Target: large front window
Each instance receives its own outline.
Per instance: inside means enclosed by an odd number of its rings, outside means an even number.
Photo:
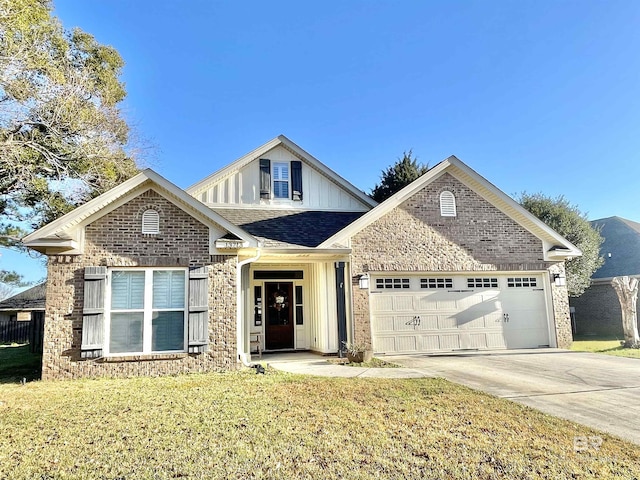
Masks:
[[[184,269],[133,269],[131,270],[112,270],[111,275],[111,289],[109,333],[109,354],[185,351],[185,338],[186,334],[185,321],[186,275]]]

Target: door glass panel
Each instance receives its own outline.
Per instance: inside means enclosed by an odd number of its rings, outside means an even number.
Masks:
[[[303,325],[303,287],[299,285],[295,287],[295,292],[296,314],[296,325]]]
[[[287,289],[283,288],[282,289],[279,284],[270,288],[269,296],[268,321],[269,325],[286,325],[290,323],[290,300]]]
[[[262,326],[262,286],[254,286],[254,297],[255,301],[254,308],[254,326]]]

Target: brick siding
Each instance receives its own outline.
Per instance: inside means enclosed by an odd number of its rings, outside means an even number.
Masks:
[[[114,377],[171,375],[170,374],[236,369],[236,256],[209,256],[209,231],[207,227],[155,191],[148,190],[85,227],[85,254],[76,256],[64,255],[49,256],[42,379],[52,379],[107,376]],[[124,266],[185,267],[209,264],[209,351],[201,354],[182,354],[125,358],[118,361],[101,359],[93,360],[80,360],[84,282],[84,267],[89,266],[120,267]],[[156,209],[160,214],[160,235],[142,235],[141,230],[141,215],[148,208]]]
[[[591,285],[580,297],[570,298],[570,303],[575,309],[575,335],[590,335],[617,336],[622,340],[624,337],[622,323],[622,312],[618,296],[610,282],[602,283],[598,282]],[[639,298],[636,311],[640,312],[640,298]],[[639,319],[639,329],[640,327],[640,317]]]
[[[543,261],[543,246],[541,240],[522,227],[450,174],[445,173],[387,214],[380,218],[351,238],[353,253],[352,273],[356,276],[364,272],[409,272],[413,271],[438,272],[517,271],[541,271],[555,272],[565,268],[562,263],[554,264]],[[572,341],[566,287],[551,286],[558,346],[568,347]],[[369,292],[353,287],[355,341],[371,343]],[[451,191],[456,198],[457,217],[441,217],[439,198],[443,190]]]

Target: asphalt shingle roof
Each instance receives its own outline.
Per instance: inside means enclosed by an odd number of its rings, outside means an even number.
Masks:
[[[600,252],[605,261],[604,265],[594,273],[593,278],[606,278],[627,275],[636,275],[640,274],[640,223],[615,216],[596,220],[591,222],[594,227],[601,229],[600,233],[604,239]]]
[[[46,283],[42,283],[6,299],[0,303],[0,310],[45,310],[45,301]]]
[[[297,210],[232,209],[213,208],[216,212],[232,223],[239,226],[252,235],[263,241],[266,247],[278,248],[315,247],[354,221],[366,212],[301,211]]]

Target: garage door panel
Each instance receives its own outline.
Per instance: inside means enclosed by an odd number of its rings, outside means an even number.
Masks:
[[[488,300],[479,302],[467,308],[459,310],[456,316],[461,324],[467,324],[477,319],[481,319],[487,316],[493,315],[498,312],[501,312],[501,303],[493,298]]]
[[[386,316],[380,316],[376,317],[375,322],[375,326],[378,332],[393,332],[395,324],[395,317],[391,315]]]
[[[539,346],[549,346],[547,330],[537,329],[521,329],[517,331],[505,331],[504,335],[508,348],[535,348]]]
[[[439,328],[439,316],[435,315],[420,315],[420,320],[421,318],[420,324],[421,330],[433,330]]]
[[[414,296],[410,295],[398,295],[394,297],[393,306],[395,311],[410,311],[408,312],[414,311]]]
[[[455,299],[455,303],[452,308],[454,308],[457,310],[464,310],[471,309],[483,301],[482,296],[476,293],[470,292],[463,295],[459,294],[455,294],[457,298]]]
[[[396,345],[395,336],[390,336],[378,335],[373,338],[373,345],[374,351],[381,352],[396,352]]]
[[[417,345],[418,341],[417,337],[414,335],[409,336],[396,336],[396,351],[405,352],[413,352],[418,351]]]
[[[497,332],[493,333],[487,333],[485,339],[486,337],[486,344],[488,349],[498,349],[507,348],[505,338],[503,332]]]
[[[438,342],[439,346],[438,350],[455,350],[461,348],[460,335],[458,334],[443,334],[436,336],[431,336],[438,338]]]
[[[394,328],[395,326],[395,331],[399,331],[414,332],[420,327],[415,320],[415,315],[400,315],[395,317]]]
[[[371,296],[371,300],[372,306],[374,311],[379,312],[392,312],[394,309],[393,301],[393,297],[389,295],[375,294]]]
[[[549,331],[546,306],[546,293],[539,288],[507,287],[507,274],[498,275],[498,288],[486,288],[476,287],[461,291],[450,289],[418,289],[424,283],[413,277],[411,283],[413,290],[408,289],[373,292],[371,296],[373,341],[375,350],[381,352],[431,352],[470,349],[530,348],[549,344]],[[462,279],[456,277],[453,285],[459,289],[462,285]],[[537,287],[544,285],[537,275]],[[418,275],[405,274],[406,278]]]
[[[454,329],[458,328],[458,323],[457,319],[453,316],[438,316],[438,324],[437,329],[442,330],[450,329]]]
[[[467,348],[476,349],[487,349],[487,337],[486,333],[482,332],[480,333],[470,333],[468,339],[469,337],[469,344]]]

